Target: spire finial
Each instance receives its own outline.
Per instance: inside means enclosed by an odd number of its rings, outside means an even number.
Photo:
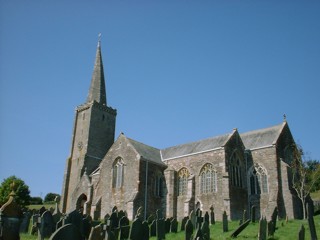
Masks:
[[[283,121],[286,122],[286,114],[283,114]]]

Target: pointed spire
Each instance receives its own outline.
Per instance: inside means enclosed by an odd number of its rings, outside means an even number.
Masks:
[[[104,76],[103,65],[101,53],[101,34],[99,34],[98,43],[93,73],[92,76],[91,83],[87,99],[87,102],[96,101],[107,106],[106,97],[105,81]]]

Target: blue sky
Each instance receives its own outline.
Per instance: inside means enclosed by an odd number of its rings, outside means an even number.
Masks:
[[[13,174],[23,179],[30,187],[32,196],[44,196],[49,192],[61,193],[65,161],[70,154],[71,138],[75,107],[85,102],[90,83],[98,36],[102,32],[102,50],[106,81],[108,106],[118,109],[116,137],[123,131],[128,137],[158,148],[162,148],[231,132],[233,128],[238,128],[239,133],[276,125],[282,122],[285,113],[294,138],[301,145],[311,158],[320,160],[319,136],[320,132],[320,1],[195,1],[191,0],[115,1],[55,1],[51,0],[11,1],[0,0],[0,181]]]

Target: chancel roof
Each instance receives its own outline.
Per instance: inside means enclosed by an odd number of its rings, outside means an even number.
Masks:
[[[198,141],[171,147],[161,150],[162,160],[166,160],[198,153],[212,150],[217,149],[224,146],[225,145],[232,134],[233,133],[228,133],[230,134],[227,134],[210,138]]]
[[[240,134],[240,136],[247,150],[248,149],[255,149],[270,146],[276,144],[277,141],[281,133],[284,126],[285,126],[286,122],[283,123],[275,126],[274,126],[267,128],[252,131]]]
[[[145,159],[155,163],[157,164],[164,165],[164,164],[161,159],[160,150],[156,148],[152,147],[142,143],[129,138],[127,138],[130,143],[139,154],[141,156]]]

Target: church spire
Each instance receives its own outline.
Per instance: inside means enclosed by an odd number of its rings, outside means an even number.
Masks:
[[[87,99],[87,102],[96,101],[102,104],[107,105],[106,98],[106,94],[105,83],[103,67],[101,52],[101,34],[99,34],[98,44],[97,48],[95,61],[94,68],[92,76],[91,83]]]

